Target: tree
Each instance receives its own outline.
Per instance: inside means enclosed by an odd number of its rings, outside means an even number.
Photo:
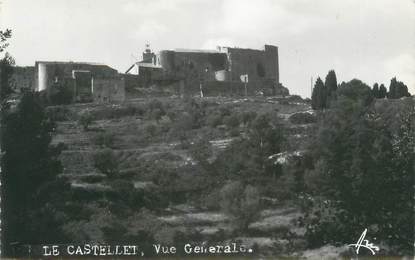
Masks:
[[[320,110],[326,108],[327,96],[327,91],[326,87],[320,77],[318,77],[314,86],[312,95],[312,99],[311,104],[312,102],[312,108],[315,110]]]
[[[0,53],[4,51],[8,46],[7,39],[11,38],[12,34],[12,31],[10,29],[6,29],[5,31],[0,30]]]
[[[379,98],[380,96],[379,87],[378,83],[375,83],[373,86],[372,91],[373,95],[375,98]]]
[[[45,186],[58,185],[56,177],[63,169],[58,158],[61,149],[51,146],[51,135],[55,128],[54,124],[47,116],[37,94],[28,91],[23,96],[15,111],[3,111],[2,120],[2,138],[1,149],[3,153],[1,164],[2,172],[2,195],[3,216],[2,220],[4,229],[2,234],[4,249],[3,253],[7,256],[11,254],[10,242],[14,242],[34,244],[56,242],[51,239],[56,237],[58,226],[51,222],[49,231],[45,233],[41,224],[45,216],[49,214],[49,220],[53,222],[55,215],[51,213],[55,204],[51,202],[49,197],[44,196]],[[51,193],[50,197],[55,197],[56,193]]]
[[[346,83],[343,82],[340,86],[337,91],[337,94],[338,98],[343,97],[355,102],[362,102],[365,106],[370,104],[373,100],[373,96],[371,88],[366,84],[360,80],[358,79],[352,79],[352,80]]]
[[[345,91],[331,111],[326,114],[312,147],[315,167],[313,172],[318,184],[317,190],[309,189],[315,196],[311,207],[307,211],[306,215],[307,237],[311,245],[316,246],[327,243],[340,243],[355,239],[356,234],[360,234],[364,228],[369,228],[369,232],[380,241],[397,247],[392,254],[408,252],[413,248],[413,212],[415,142],[414,141],[414,116],[413,103],[404,111],[397,115],[390,117],[359,100],[356,96],[365,99],[366,88],[356,87],[363,84],[355,81],[351,86],[344,86]],[[395,124],[390,120],[398,120],[401,127],[399,131],[394,131],[386,126]],[[354,88],[358,94],[353,95],[349,92]]]
[[[11,87],[10,80],[11,76],[13,72],[13,67],[12,67],[15,63],[15,62],[12,56],[8,53],[6,53],[4,57],[0,60],[0,100],[2,103],[2,107],[4,107],[3,101],[4,102],[7,96],[13,92]],[[0,55],[6,49],[8,45],[7,41],[11,36],[11,30],[7,29],[6,31],[1,31],[0,29]]]
[[[229,215],[234,218],[237,225],[242,231],[246,230],[248,226],[258,215],[260,207],[260,195],[257,189],[250,185],[244,186],[240,181],[235,181],[224,185],[220,192],[220,200],[219,202],[222,210]]]
[[[388,98],[393,99],[398,99],[402,97],[409,97],[410,95],[410,94],[407,87],[403,82],[397,81],[396,77],[395,77],[391,79],[391,80],[389,88]]]
[[[116,158],[114,153],[111,149],[107,148],[94,154],[93,160],[94,162],[94,166],[103,173],[112,178],[113,177],[117,174],[118,170],[118,166],[119,164]]]
[[[324,83],[327,93],[327,106],[329,106],[333,99],[334,100],[336,99],[337,81],[336,75],[334,70],[330,70],[327,75],[325,79],[325,85]]]
[[[215,161],[216,169],[220,169],[227,174],[227,178],[234,179],[243,180],[244,182],[269,180],[269,176],[275,178],[281,174],[282,170],[279,164],[275,164],[269,157],[281,152],[285,143],[283,126],[278,122],[271,122],[274,117],[269,114],[260,115],[250,124],[245,137],[236,140],[219,155]]]
[[[78,120],[78,124],[82,126],[83,130],[86,131],[88,130],[90,125],[93,121],[93,118],[91,114],[87,112],[82,114],[81,115]]]
[[[385,84],[381,84],[379,88],[378,97],[379,98],[385,98],[387,95],[387,90],[385,86],[383,85]]]

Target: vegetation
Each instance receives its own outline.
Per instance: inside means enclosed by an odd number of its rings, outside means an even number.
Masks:
[[[312,108],[316,110],[323,109],[327,107],[327,98],[328,92],[322,80],[318,77],[314,86],[312,94],[312,98],[311,102]]]
[[[13,67],[12,67],[15,63],[13,58],[10,54],[6,52],[4,56],[0,61],[0,99],[2,102],[2,106],[4,106],[3,102],[5,102],[7,97],[13,92],[11,87],[10,80],[11,76],[13,72]],[[8,29],[4,31],[0,31],[0,54],[5,51],[5,50],[9,44],[8,43],[7,41],[10,37],[11,39],[12,31]]]
[[[259,100],[239,102],[217,99],[154,99],[117,105],[50,106],[46,110],[43,104],[50,104],[38,95],[30,92],[24,94],[15,109],[5,109],[2,119],[2,166],[7,212],[4,218],[9,228],[5,230],[6,244],[16,241],[23,244],[68,243],[84,243],[89,240],[104,243],[128,243],[139,241],[174,243],[200,241],[219,241],[255,235],[281,238],[291,241],[285,248],[291,250],[317,247],[328,244],[341,245],[352,243],[366,227],[375,241],[389,246],[388,254],[404,254],[411,249],[414,231],[412,226],[415,143],[414,121],[415,115],[413,99],[400,99],[409,95],[403,83],[392,78],[389,94],[384,86],[375,84],[372,89],[362,81],[356,79],[338,84],[335,72],[330,70],[324,81],[318,78],[315,84],[311,104],[316,111],[309,113],[309,105],[296,95],[273,102]],[[302,207],[300,223],[306,230],[305,237],[295,234],[287,227],[264,230],[253,230],[251,223],[264,220],[264,215],[286,208]],[[179,206],[192,208],[189,212],[223,215],[233,224],[230,230],[221,230],[210,236],[187,224],[191,214],[180,213],[180,217],[168,219],[169,215]],[[55,147],[50,144],[57,128],[59,137],[68,142],[71,152],[60,153],[63,145]],[[181,226],[175,226],[167,221],[180,221],[181,215],[186,215]],[[91,124],[98,120],[105,121],[90,131]],[[94,145],[85,149],[85,140],[90,140]],[[65,166],[65,175],[63,168],[58,158],[62,158]],[[290,116],[282,119],[281,114]]]
[[[82,125],[83,130],[86,131],[88,130],[90,125],[93,121],[93,118],[91,114],[87,112],[79,116],[78,123],[81,127]]]
[[[4,111],[2,115],[2,153],[2,187],[3,197],[2,204],[4,208],[3,219],[7,224],[7,228],[3,231],[6,256],[10,251],[9,246],[11,242],[18,241],[22,243],[49,243],[61,241],[57,216],[53,212],[59,207],[58,203],[64,198],[65,182],[59,180],[55,177],[62,171],[62,167],[57,158],[60,152],[59,148],[50,146],[51,135],[55,127],[54,123],[47,118],[44,109],[40,103],[38,95],[29,92],[24,94],[15,111]]]
[[[258,217],[258,213],[260,208],[260,195],[257,189],[250,185],[244,186],[241,182],[235,181],[224,185],[220,192],[220,206],[223,211],[231,215],[234,219],[234,223],[243,231],[247,229],[249,224]]]
[[[388,95],[388,98],[393,99],[397,99],[403,97],[409,97],[410,95],[410,94],[407,87],[403,82],[397,81],[396,77],[395,77],[393,78],[392,78],[390,83]]]
[[[365,99],[366,105],[370,103],[372,98],[380,98],[398,99],[402,97],[407,97],[411,96],[406,85],[395,78],[392,77],[389,88],[389,93],[383,84],[379,85],[375,83],[372,90],[368,92],[369,87],[364,83],[357,79],[352,80],[349,85],[344,82],[337,86],[337,79],[334,70],[330,70],[327,75],[324,84],[319,76],[316,81],[313,89],[311,102],[313,110],[321,110],[330,107],[332,103],[336,100],[340,90],[346,95],[350,95],[354,96],[354,99],[365,96],[366,100]],[[365,87],[361,89],[360,84]],[[349,86],[349,88],[345,88],[345,86]]]
[[[415,146],[414,137],[414,125],[415,113],[413,103],[405,106],[394,116],[379,110],[374,106],[372,94],[368,86],[357,80],[353,80],[348,83],[341,84],[337,92],[338,100],[330,111],[326,113],[320,125],[319,133],[311,147],[310,152],[313,156],[314,167],[305,174],[306,184],[313,197],[307,202],[305,224],[307,228],[307,235],[310,245],[317,246],[329,243],[333,244],[351,241],[367,227],[371,235],[393,247],[392,252],[402,254],[409,253],[412,248],[412,241],[414,232],[412,222],[413,217],[414,171]],[[387,127],[397,125],[397,128]]]
[[[103,150],[96,153],[93,158],[94,164],[95,167],[103,173],[107,175],[109,177],[114,177],[115,173],[116,175],[118,171],[118,163],[113,151],[111,149],[107,148]]]

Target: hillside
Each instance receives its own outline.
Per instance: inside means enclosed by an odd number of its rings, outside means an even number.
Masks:
[[[238,99],[217,97],[213,98],[186,100],[178,98],[138,99],[121,104],[80,104],[64,106],[49,107],[49,112],[58,122],[56,132],[53,138],[53,144],[64,143],[64,148],[60,157],[64,167],[62,177],[68,179],[75,197],[83,203],[83,208],[92,208],[93,213],[83,219],[75,220],[66,225],[81,225],[90,227],[77,236],[81,239],[104,241],[106,237],[102,229],[109,224],[94,220],[93,216],[121,197],[127,197],[126,193],[135,194],[133,201],[142,204],[127,208],[120,222],[125,221],[127,227],[138,224],[130,222],[133,216],[142,222],[152,215],[157,216],[154,220],[161,229],[148,231],[160,242],[170,243],[177,242],[177,233],[192,241],[236,240],[255,248],[260,248],[262,253],[287,254],[294,249],[286,244],[296,244],[295,249],[303,247],[305,243],[301,237],[305,231],[295,225],[297,219],[300,215],[298,208],[290,204],[290,197],[283,186],[290,183],[291,177],[286,175],[270,179],[268,187],[259,187],[260,183],[254,184],[260,188],[262,210],[249,225],[246,231],[238,231],[232,216],[221,210],[215,193],[230,180],[222,176],[206,176],[206,170],[200,166],[201,162],[198,153],[206,156],[209,162],[215,161],[233,142],[246,136],[251,122],[261,115],[268,115],[283,131],[285,139],[280,153],[268,156],[270,160],[283,167],[287,167],[289,160],[304,151],[308,139],[313,135],[315,118],[309,104],[296,97],[283,97]],[[106,162],[111,162],[115,165],[114,176],[97,166],[97,154],[104,154]],[[89,118],[90,123],[85,127],[79,122],[82,117]],[[109,215],[121,215],[112,211]],[[91,228],[98,231],[90,233]],[[143,211],[144,207],[152,211]]]

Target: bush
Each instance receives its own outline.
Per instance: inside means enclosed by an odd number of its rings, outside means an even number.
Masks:
[[[237,181],[235,181],[225,185],[220,192],[220,206],[223,211],[231,216],[236,219],[236,223],[241,230],[246,230],[248,226],[251,222],[255,220],[258,215],[260,208],[260,196],[258,190],[254,187],[250,185],[244,187],[242,183]]]
[[[134,186],[132,182],[130,181],[120,179],[116,179],[116,180],[111,181],[110,185],[112,189],[111,195],[113,195],[109,198],[113,201],[131,206],[131,202],[133,201],[133,195],[132,191],[134,191]]]
[[[100,146],[110,148],[114,148],[114,144],[116,139],[115,134],[107,132],[103,132],[105,133],[98,133],[92,140],[94,144]]]
[[[240,121],[246,126],[250,124],[256,117],[257,116],[256,112],[250,111],[246,112],[243,112],[240,116]]]
[[[288,100],[290,102],[298,102],[300,103],[305,101],[300,97],[302,96],[296,95],[292,95],[286,98],[286,100]]]
[[[58,106],[54,107],[47,107],[46,110],[47,115],[51,120],[56,121],[62,121],[71,120],[69,119],[73,116],[72,115],[70,111],[67,107],[61,106]]]
[[[299,112],[290,116],[289,119],[292,124],[307,124],[316,123],[317,121],[316,117],[313,115],[307,112]]]
[[[222,124],[222,116],[220,114],[214,113],[212,113],[208,115],[206,119],[206,124],[211,127],[213,128],[217,127],[217,126]]]
[[[237,128],[239,125],[240,124],[239,119],[237,115],[233,114],[234,115],[227,116],[224,121],[226,125],[229,129]]]
[[[110,149],[108,148],[98,152],[93,156],[94,166],[103,173],[107,175],[109,177],[113,177],[118,171],[118,160],[117,162],[114,152]]]
[[[220,190],[216,189],[214,189],[214,190],[207,194],[202,198],[202,205],[209,210],[218,210],[221,208],[219,204],[218,203],[221,199],[221,195]]]
[[[59,85],[55,85],[53,89],[54,89],[53,93],[51,93],[50,98],[50,102],[55,105],[70,104],[73,100],[73,92],[69,87],[64,85],[60,86]]]
[[[90,128],[88,128],[93,121],[93,118],[91,114],[87,112],[87,113],[82,113],[78,120],[78,124],[83,127],[84,131],[86,131]]]
[[[153,137],[156,135],[157,131],[157,126],[153,124],[150,124],[145,127],[145,132],[148,136]]]
[[[381,113],[361,100],[357,93],[351,92],[354,88],[362,88],[364,94],[366,88],[361,87],[361,82],[345,88],[349,97],[342,94],[326,113],[317,135],[314,139],[311,148],[315,167],[304,176],[308,191],[316,198],[306,212],[307,237],[310,243],[315,246],[320,246],[325,243],[321,238],[328,242],[347,243],[355,239],[366,227],[372,237],[376,237],[379,242],[395,248],[392,254],[404,254],[413,251],[413,199],[415,150],[413,121],[414,113],[413,107],[390,118]],[[387,128],[392,124],[391,120],[399,120],[400,128],[395,130]]]

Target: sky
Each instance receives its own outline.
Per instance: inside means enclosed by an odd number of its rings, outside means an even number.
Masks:
[[[389,86],[390,79],[395,76],[407,85],[411,93],[415,95],[415,0],[228,0],[24,0],[0,0],[0,29],[10,28],[14,31],[8,50],[15,58],[17,65],[33,67],[35,60],[80,61],[105,63],[122,72],[140,58],[147,42],[155,52],[164,49],[186,48],[197,49],[214,49],[219,46],[261,49],[264,44],[276,45],[279,49],[280,81],[293,94],[310,97],[311,78],[315,79],[319,76],[324,79],[329,70],[334,69],[340,82],[358,78],[371,86],[376,82]]]

